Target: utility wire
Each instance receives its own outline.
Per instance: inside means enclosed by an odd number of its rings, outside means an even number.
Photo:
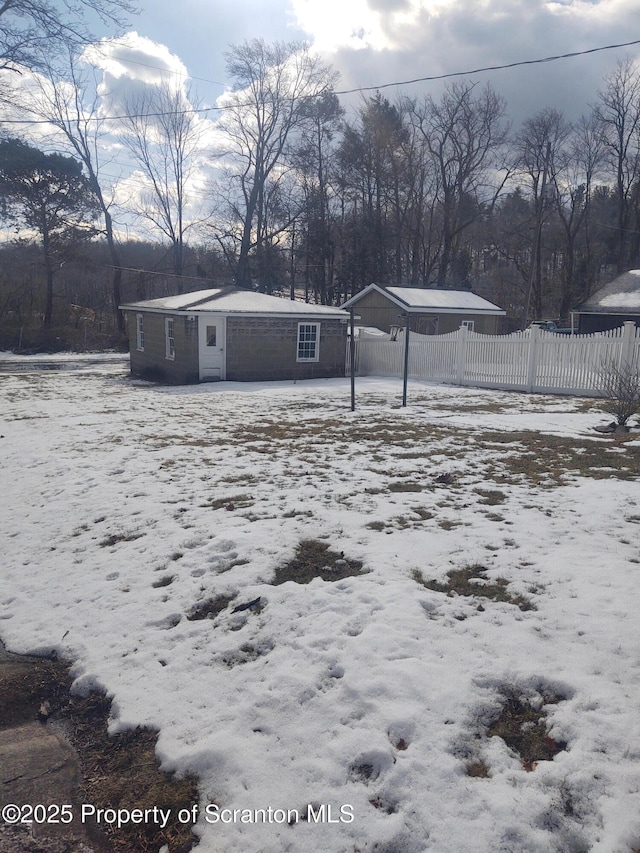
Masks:
[[[421,77],[408,80],[388,82],[372,86],[362,86],[349,89],[330,91],[336,95],[344,95],[381,90],[393,87],[408,86],[423,82],[431,82],[476,74],[553,62],[620,48],[628,47],[640,44],[640,39],[627,42],[608,45],[534,59],[524,60],[498,65],[480,67],[475,69]],[[248,108],[254,105],[248,102],[247,104],[233,104],[193,109],[147,113],[139,115],[126,115],[95,117],[87,117],[87,121],[105,122],[141,118],[153,118],[171,115],[204,114],[211,112],[222,112],[233,109]],[[2,124],[42,125],[51,123],[47,120],[15,119],[2,120]],[[312,95],[303,95],[282,100],[307,100],[318,97],[329,90]]]
[[[338,95],[380,90],[397,86],[410,85],[421,82],[429,82],[497,70],[503,70],[521,66],[539,64],[571,58],[583,55],[640,44],[640,39],[624,43],[603,46],[536,59],[519,61],[506,64],[482,67],[475,69],[417,78],[409,80],[343,90],[338,90],[333,93]],[[115,57],[114,61],[124,64],[133,64],[157,70],[170,75],[183,76],[190,79],[222,86],[226,84],[206,78],[193,76],[185,72],[173,71],[153,64],[122,58]],[[102,56],[108,58],[106,53],[98,48]],[[211,109],[225,109],[223,107]],[[119,42],[125,46],[124,42]]]
[[[528,60],[523,60],[505,64],[481,67],[476,69],[423,77],[397,82],[391,82],[375,86],[359,87],[335,92],[336,96],[370,91],[376,91],[396,86],[404,86],[424,82],[430,82],[492,71],[509,69],[517,67],[547,63],[619,48],[627,47],[640,44],[640,39],[629,42],[604,46],[540,58]]]

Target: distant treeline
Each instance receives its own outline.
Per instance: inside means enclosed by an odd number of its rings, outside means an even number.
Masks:
[[[229,50],[227,71],[236,84],[215,126],[227,140],[223,167],[209,173],[216,178],[196,193],[191,178],[220,152],[206,149],[203,126],[190,109],[192,94],[153,86],[122,120],[119,137],[145,178],[144,192],[132,199],[126,214],[156,228],[158,243],[119,242],[92,154],[101,148],[88,142],[54,99],[48,105],[51,122],[66,134],[75,158],[47,155],[7,136],[0,162],[0,196],[5,223],[18,225],[21,241],[0,248],[0,339],[3,346],[97,346],[122,341],[123,325],[116,305],[133,298],[150,298],[224,283],[329,304],[339,304],[370,283],[472,289],[507,310],[506,332],[537,318],[566,318],[571,308],[619,272],[640,266],[640,74],[631,60],[620,61],[595,94],[590,114],[571,124],[557,109],[543,109],[516,129],[509,127],[506,102],[491,88],[467,80],[449,85],[440,97],[386,99],[379,93],[365,99],[350,121],[334,89],[336,75],[303,45],[268,45],[256,39]],[[62,194],[69,208],[48,220],[42,211]],[[84,91],[72,63],[70,73],[77,92]]]

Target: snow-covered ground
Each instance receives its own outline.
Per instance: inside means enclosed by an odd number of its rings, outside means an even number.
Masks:
[[[408,408],[399,408],[400,381],[359,379],[353,414],[346,380],[166,388],[132,381],[120,365],[107,364],[74,371],[4,374],[2,384],[2,558],[0,597],[0,638],[15,652],[56,652],[75,661],[76,690],[102,687],[113,697],[113,731],[140,724],[158,727],[162,766],[199,775],[202,800],[197,828],[203,853],[349,852],[358,853],[629,852],[640,845],[640,472],[580,467],[579,457],[593,446],[631,457],[640,440],[616,444],[591,430],[604,419],[595,403],[410,383]],[[530,772],[500,738],[485,735],[506,688],[534,701],[547,691],[565,698],[547,708],[550,736],[568,747]],[[272,585],[275,569],[290,560],[302,540],[320,540],[363,564],[364,574],[332,582]],[[509,591],[527,596],[537,608],[525,612],[512,603],[444,594],[418,584],[414,573],[443,582],[449,571],[475,564],[510,582]],[[188,620],[194,605],[220,595],[237,596],[214,620]],[[537,433],[537,457],[519,465],[528,451],[522,432]],[[466,771],[471,760],[487,766],[487,778],[473,778]],[[204,810],[210,804],[237,812],[233,822],[213,821],[231,814]],[[233,606],[259,598],[262,606],[232,614]],[[310,803],[324,820],[300,820]],[[279,821],[287,809],[293,825]]]

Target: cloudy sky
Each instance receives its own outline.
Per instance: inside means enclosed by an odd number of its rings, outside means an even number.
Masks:
[[[339,88],[369,87],[574,52],[640,39],[640,4],[635,0],[386,0],[179,0],[144,0],[142,12],[130,20],[130,28],[142,36],[133,56],[139,63],[119,72],[120,82],[133,78],[150,80],[157,71],[153,67],[174,67],[178,73],[190,75],[204,103],[212,104],[230,82],[226,74],[224,53],[230,45],[255,37],[273,40],[308,40],[341,73]],[[514,124],[548,105],[565,110],[568,118],[577,118],[595,98],[604,78],[624,56],[640,57],[640,44],[559,61],[473,75],[472,79],[491,83],[506,99]],[[442,84],[435,82],[392,87],[384,91],[391,99],[400,91],[406,94],[440,93]]]
[[[338,92],[380,87],[391,101],[400,94],[439,97],[444,81],[403,82],[513,63],[533,61],[560,54],[583,52],[640,39],[640,2],[636,0],[177,0],[141,0],[142,11],[128,21],[120,38],[113,40],[113,32],[97,32],[103,38],[85,54],[95,68],[103,115],[117,116],[161,80],[199,106],[213,107],[233,81],[227,76],[225,54],[229,47],[259,36],[268,42],[307,40],[339,73]],[[569,120],[578,119],[595,102],[604,78],[625,57],[640,61],[640,44],[608,50],[599,50],[568,59],[476,73],[467,78],[483,85],[488,82],[506,99],[507,112],[514,128],[546,106],[562,109]],[[106,155],[110,168],[101,172],[113,184],[113,197],[123,206],[146,193],[149,184],[126,153],[115,132]],[[211,205],[210,179],[216,110],[197,116],[202,129],[199,164],[189,183],[195,206],[191,218],[196,223],[204,214],[201,205]],[[362,102],[358,92],[341,97],[350,119]],[[46,125],[31,125],[24,130],[37,142],[48,132]],[[20,86],[30,88],[34,82],[27,73],[20,77]]]

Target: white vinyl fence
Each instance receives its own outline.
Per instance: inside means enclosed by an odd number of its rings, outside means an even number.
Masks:
[[[597,395],[598,374],[608,367],[629,365],[640,371],[640,331],[633,322],[626,322],[623,327],[607,332],[585,335],[561,335],[542,331],[536,327],[509,335],[493,336],[478,334],[463,327],[456,332],[444,335],[426,336],[411,332],[409,336],[408,374],[410,378],[453,384],[528,392]],[[356,341],[355,362],[357,375],[404,376],[405,341],[403,332],[394,341],[388,336],[371,335],[363,330]]]

